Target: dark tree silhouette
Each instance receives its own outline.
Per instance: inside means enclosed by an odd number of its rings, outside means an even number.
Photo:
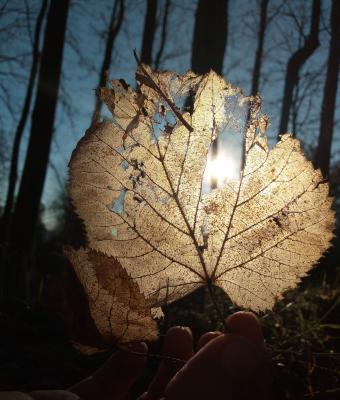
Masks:
[[[141,62],[145,64],[152,65],[152,53],[154,38],[156,27],[157,0],[147,0],[147,7],[144,25],[144,30],[142,42],[141,58]]]
[[[20,297],[25,297],[25,268],[29,268],[33,255],[35,233],[39,214],[40,202],[47,168],[54,123],[62,63],[64,42],[69,5],[69,0],[51,0],[48,13],[38,81],[37,93],[32,116],[31,130],[25,163],[18,195],[13,217],[10,235],[9,261],[4,275],[4,293],[5,297],[15,296]]]
[[[257,44],[257,49],[255,55],[254,65],[252,74],[252,78],[251,95],[255,96],[258,92],[261,73],[261,69],[263,57],[263,50],[264,46],[265,32],[267,27],[268,19],[267,13],[268,5],[269,0],[261,0],[260,5],[260,18],[258,30],[257,35],[258,39]],[[241,168],[244,169],[245,155],[245,143],[243,140],[242,151]],[[247,125],[250,117],[250,110],[248,110],[247,121]]]
[[[287,132],[289,119],[290,111],[292,105],[294,89],[298,83],[299,77],[299,73],[304,64],[317,48],[319,45],[319,30],[320,8],[320,0],[313,0],[310,30],[309,34],[306,39],[303,46],[293,53],[288,62],[286,71],[282,104],[281,116],[279,130],[279,135]]]
[[[39,51],[39,47],[42,24],[47,7],[48,1],[46,0],[42,0],[41,6],[37,17],[32,48],[32,62],[29,76],[27,89],[20,118],[15,132],[11,158],[7,194],[4,210],[1,221],[1,240],[5,243],[7,242],[10,223],[10,219],[13,207],[15,190],[17,179],[18,162],[20,146],[30,109],[32,99],[32,95],[38,69],[40,52]]]
[[[191,64],[193,71],[199,74],[203,74],[212,69],[217,73],[222,74],[224,56],[227,43],[228,25],[228,0],[216,0],[212,2],[208,0],[199,0],[196,12]]]
[[[100,73],[99,79],[98,88],[106,86],[107,77],[108,71],[110,67],[111,62],[112,52],[115,40],[119,32],[124,19],[125,7],[125,0],[114,0],[109,26],[104,57],[101,68]],[[99,96],[96,96],[95,108],[93,113],[92,118],[91,124],[93,125],[99,121],[102,104],[102,102]]]
[[[160,64],[161,58],[163,54],[166,40],[167,36],[168,22],[169,11],[171,3],[171,1],[170,0],[166,0],[163,16],[162,24],[162,28],[160,42],[159,48],[156,55],[154,65],[155,69],[158,69]]]
[[[338,81],[340,61],[340,4],[338,0],[333,0],[332,5],[330,22],[331,28],[331,35],[327,68],[321,112],[320,130],[319,135],[318,146],[315,159],[316,166],[320,168],[325,177],[329,177],[331,149],[333,135],[337,88],[338,88]]]
[[[196,12],[194,34],[193,40],[191,65],[193,71],[199,74],[207,73],[211,69],[220,74],[222,74],[225,49],[227,44],[228,28],[228,0],[217,0],[212,2],[208,0],[199,0]],[[218,141],[214,140],[212,144],[212,158],[216,157],[218,149]],[[212,189],[217,187],[217,181],[213,177],[211,184]]]
[[[260,5],[260,21],[258,33],[258,43],[255,58],[252,79],[252,83],[251,94],[254,95],[258,93],[262,62],[263,57],[263,53],[265,34],[266,29],[267,25],[267,12],[268,4],[269,0],[261,0]]]
[[[204,74],[212,70],[221,75],[223,71],[223,63],[227,44],[228,30],[228,0],[217,0],[213,1],[205,0],[199,0],[196,11],[192,47],[191,67],[194,72],[198,74]],[[203,311],[206,299],[209,295],[203,290],[197,290],[193,301],[198,303],[200,312]],[[212,158],[216,158],[218,151],[218,141],[214,140],[211,145]],[[189,96],[186,101],[185,107],[189,110],[192,110],[193,104],[193,97]],[[211,189],[217,188],[217,181],[214,177],[210,183]]]

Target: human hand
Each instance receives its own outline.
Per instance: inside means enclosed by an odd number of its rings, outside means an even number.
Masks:
[[[169,382],[164,391],[164,399],[169,400],[195,399],[234,400],[263,400],[271,398],[271,364],[264,345],[261,328],[258,320],[254,314],[245,312],[240,312],[232,315],[226,320],[227,334],[212,332],[204,334],[200,339],[198,345],[199,350]],[[149,398],[153,400],[157,398]]]
[[[163,351],[164,358],[155,377],[151,383],[147,393],[141,395],[140,400],[157,400],[163,398],[167,400],[196,399],[228,399],[232,400],[255,399],[270,399],[271,373],[267,355],[264,346],[261,329],[257,319],[252,313],[240,312],[229,317],[226,322],[228,333],[210,332],[203,335],[199,340],[197,352],[194,356],[192,335],[189,329],[177,327],[172,328],[168,331],[164,342]],[[119,351],[110,358],[108,362],[91,377],[69,389],[85,400],[113,400],[124,399],[130,388],[142,370],[146,359],[147,348],[145,344],[134,344],[129,351]],[[172,359],[187,361],[184,365]]]

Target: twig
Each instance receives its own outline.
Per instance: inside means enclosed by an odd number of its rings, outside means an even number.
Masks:
[[[144,75],[150,80],[152,84],[152,88],[166,101],[176,116],[182,123],[190,132],[193,132],[193,128],[183,117],[176,106],[166,95],[152,78],[148,72],[146,70],[137,55],[136,51],[134,49],[133,53],[137,63]]]
[[[151,358],[162,360],[170,361],[175,364],[179,364],[184,365],[187,361],[188,360],[183,360],[178,358],[164,355],[152,353],[143,353],[135,351],[133,351],[126,347],[120,347],[119,349],[130,354],[132,354],[146,357]]]

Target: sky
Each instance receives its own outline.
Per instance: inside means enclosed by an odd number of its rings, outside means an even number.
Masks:
[[[89,125],[93,110],[98,77],[105,46],[105,32],[110,16],[113,0],[74,0],[70,9],[64,54],[62,79],[49,167],[43,194],[43,202],[48,209],[54,202],[68,176],[67,165],[73,149]],[[12,0],[9,11],[0,18],[0,53],[9,57],[22,54],[22,58],[17,62],[12,62],[0,57],[0,73],[2,81],[0,87],[0,122],[2,126],[0,133],[0,147],[5,148],[1,141],[10,146],[22,104],[30,62],[30,32],[34,31],[35,16],[41,2],[35,1]],[[312,0],[291,0],[269,23],[266,34],[263,66],[260,93],[263,100],[263,111],[268,114],[272,122],[267,132],[271,144],[276,143],[285,70],[288,58],[299,45],[298,24],[308,33]],[[223,72],[223,77],[249,95],[256,46],[256,35],[259,17],[259,2],[255,0],[230,0],[228,36]],[[320,46],[306,64],[302,73],[307,71],[311,77],[299,90],[306,95],[301,107],[297,135],[302,140],[307,151],[317,143],[322,94],[329,41],[329,20],[330,0],[322,1],[322,11],[320,31]],[[192,38],[196,2],[189,0],[171,0],[168,36],[160,68],[183,73],[190,68]],[[127,0],[125,19],[114,46],[109,77],[125,79],[129,84],[134,85],[135,62],[132,50],[140,51],[144,24],[146,0]],[[337,124],[333,147],[333,162],[339,159],[340,134]],[[22,169],[30,126],[28,122],[21,151],[20,164]],[[282,2],[277,0],[269,0],[269,16],[274,15]],[[50,211],[45,214],[45,222],[51,229],[56,222],[54,213]],[[157,27],[154,51],[158,50],[161,26]],[[6,183],[3,178],[0,200],[4,199]],[[161,21],[165,0],[159,0],[160,8],[159,16]],[[25,5],[29,4],[29,16],[26,12]],[[293,12],[298,16],[297,21],[292,18]],[[340,114],[338,106],[336,117],[338,121]],[[104,115],[109,117],[109,113],[105,110]],[[6,150],[5,158],[11,153]]]

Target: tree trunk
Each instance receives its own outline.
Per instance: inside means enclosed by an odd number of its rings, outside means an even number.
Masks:
[[[157,0],[147,0],[147,7],[144,26],[144,30],[142,42],[141,58],[141,62],[145,64],[152,65],[152,53],[156,24]]]
[[[199,0],[196,12],[191,64],[193,71],[199,74],[207,73],[211,69],[220,74],[222,74],[224,56],[227,43],[228,23],[228,0],[217,0],[213,1],[207,0]]]
[[[13,207],[15,190],[17,179],[18,161],[21,141],[30,109],[32,99],[32,95],[38,69],[39,59],[40,54],[39,49],[42,23],[44,18],[47,7],[47,0],[42,0],[41,7],[37,17],[34,35],[32,53],[32,63],[28,83],[27,89],[19,122],[16,129],[12,152],[6,200],[3,214],[1,220],[1,240],[4,244],[4,252],[7,243]]]
[[[61,71],[65,33],[69,4],[69,0],[51,0],[47,20],[39,74],[37,93],[32,116],[31,130],[25,163],[11,228],[10,243],[10,260],[5,271],[4,284],[5,288],[4,293],[5,297],[15,296],[25,298],[25,274],[32,258],[36,228],[39,215],[40,202],[46,173],[53,130]]]
[[[315,163],[318,168],[320,168],[325,177],[329,177],[330,161],[333,132],[336,101],[340,61],[340,4],[338,0],[332,0],[331,21],[331,35],[327,71],[322,104],[321,115],[320,128],[317,152],[316,151]]]
[[[154,65],[155,69],[158,69],[160,64],[161,58],[163,54],[164,49],[167,35],[168,21],[169,11],[171,3],[171,1],[170,0],[166,0],[163,17],[162,26],[161,38],[159,48],[156,55]]]
[[[212,69],[219,74],[222,74],[225,49],[227,44],[228,24],[228,0],[217,0],[213,1],[205,0],[199,0],[196,12],[191,64],[193,72],[200,74],[204,74],[208,72]],[[212,158],[215,158],[218,152],[218,140],[212,141]],[[211,184],[212,189],[217,188],[217,181],[213,177]]]
[[[223,62],[227,43],[228,27],[228,0],[217,0],[213,1],[205,0],[199,0],[196,11],[192,50],[191,67],[193,71],[198,74],[204,74],[212,70],[221,75],[223,71]],[[208,292],[205,288],[197,291],[196,301],[198,302],[200,312],[203,313],[205,305],[209,296]],[[212,142],[211,149],[212,159],[216,158],[218,151],[218,140],[216,139]],[[189,96],[186,101],[185,107],[191,112],[193,107],[193,97]],[[209,184],[212,190],[217,187],[217,180],[213,178]]]
[[[124,17],[125,7],[124,0],[115,0],[114,3],[111,15],[106,44],[105,53],[100,73],[99,81],[98,85],[98,89],[106,85],[108,71],[110,67],[113,47],[116,38],[118,34],[122,24]],[[96,98],[95,108],[92,116],[91,125],[95,125],[99,121],[101,112],[102,102],[98,95]],[[117,17],[117,13],[118,3],[119,7],[118,15]]]
[[[282,104],[281,117],[279,129],[279,135],[287,132],[290,112],[293,96],[293,92],[299,78],[299,72],[305,63],[319,45],[319,30],[320,8],[320,0],[313,0],[310,32],[303,46],[296,51],[291,57],[288,62],[286,72],[284,88],[284,92]]]
[[[267,12],[268,4],[269,0],[261,0],[260,7],[260,22],[258,34],[258,45],[256,53],[253,71],[252,82],[251,95],[255,95],[258,93],[262,62],[265,33],[267,24]]]

